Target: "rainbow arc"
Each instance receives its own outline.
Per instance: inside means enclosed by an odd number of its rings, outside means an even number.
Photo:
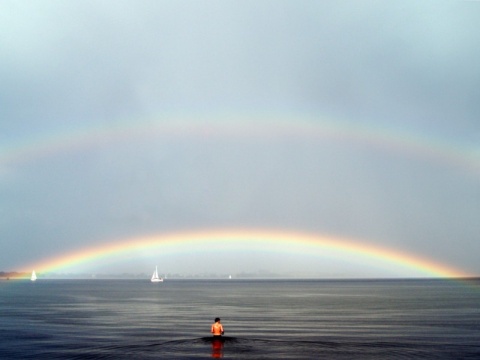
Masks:
[[[360,240],[315,234],[269,230],[219,230],[170,233],[164,233],[124,239],[75,251],[28,265],[30,269],[34,269],[39,273],[46,273],[59,271],[67,269],[74,270],[76,266],[86,263],[98,261],[107,258],[121,257],[125,254],[133,254],[141,252],[157,252],[163,256],[188,254],[197,252],[214,251],[257,251],[272,252],[272,249],[295,256],[306,255],[322,257],[334,253],[341,256],[373,260],[382,264],[386,267],[393,266],[415,271],[421,277],[463,278],[470,275],[458,269],[404,252],[372,245]]]

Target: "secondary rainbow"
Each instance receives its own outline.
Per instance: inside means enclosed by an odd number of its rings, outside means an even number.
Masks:
[[[240,115],[224,114],[208,116],[204,115],[190,115],[168,114],[135,121],[118,121],[108,126],[95,126],[60,132],[53,132],[40,137],[34,137],[18,142],[13,142],[0,148],[0,164],[26,162],[67,151],[80,151],[98,146],[104,146],[116,141],[127,141],[150,138],[154,136],[172,136],[179,139],[191,137],[201,138],[241,136],[251,138],[271,139],[280,136],[318,137],[364,144],[399,152],[417,154],[427,159],[431,159],[455,166],[460,166],[476,174],[480,174],[480,154],[479,149],[459,143],[452,143],[412,133],[364,125],[356,125],[343,121],[334,121],[321,115],[259,113]]]
[[[295,232],[264,230],[243,230],[227,229],[190,232],[164,233],[124,239],[86,248],[28,265],[29,269],[34,269],[40,274],[68,269],[74,270],[76,266],[83,263],[92,262],[108,257],[113,257],[143,251],[157,251],[162,256],[200,251],[207,249],[214,249],[209,251],[271,251],[287,252],[291,254],[307,254],[321,257],[328,253],[335,253],[339,256],[353,256],[363,259],[371,259],[386,267],[391,266],[403,267],[407,270],[414,270],[422,277],[460,278],[471,276],[458,269],[407,253],[372,245],[357,239],[351,239],[325,235]]]

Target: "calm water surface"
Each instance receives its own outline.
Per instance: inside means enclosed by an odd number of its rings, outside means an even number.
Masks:
[[[39,280],[35,283],[13,280],[0,282],[0,359],[182,359],[219,357],[237,359],[480,359],[480,282],[472,280],[467,283],[448,280],[367,280],[349,281],[301,280],[225,280],[207,281],[167,280],[163,283],[153,284],[146,280]],[[212,343],[209,331],[213,318],[222,317],[226,337],[222,343]]]

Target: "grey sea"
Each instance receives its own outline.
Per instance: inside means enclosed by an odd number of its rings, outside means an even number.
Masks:
[[[35,281],[0,280],[0,359],[202,359],[213,358],[248,359],[480,359],[480,281],[473,279],[466,281],[416,279],[412,280],[169,280],[155,285],[146,280],[40,280]],[[212,341],[209,328],[216,316],[221,318],[226,332],[222,341]]]

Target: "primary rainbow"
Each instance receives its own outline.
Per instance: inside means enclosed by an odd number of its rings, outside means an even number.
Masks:
[[[460,270],[430,260],[392,249],[384,248],[368,244],[363,241],[324,235],[295,232],[264,230],[216,230],[189,232],[167,233],[125,239],[82,249],[66,254],[29,265],[30,269],[35,269],[39,274],[68,269],[74,270],[77,265],[84,263],[97,261],[108,257],[112,257],[144,251],[152,252],[157,250],[159,255],[164,256],[175,254],[215,251],[276,251],[292,254],[307,254],[321,257],[333,253],[340,257],[346,257],[353,256],[374,261],[386,267],[391,266],[396,266],[409,270],[414,270],[422,277],[461,278],[471,276]]]

